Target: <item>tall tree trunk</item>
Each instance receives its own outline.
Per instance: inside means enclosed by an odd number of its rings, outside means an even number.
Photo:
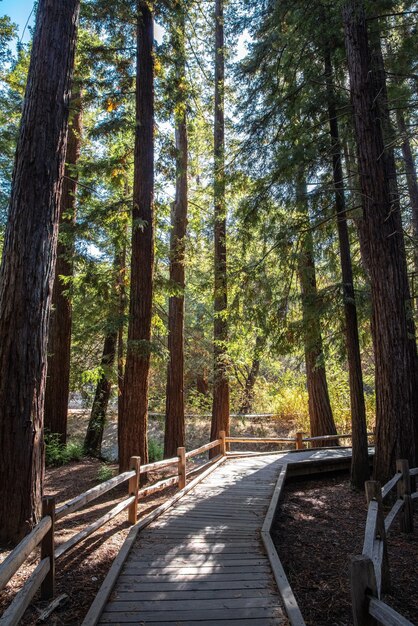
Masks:
[[[176,63],[175,74],[176,88],[175,111],[176,159],[176,193],[171,215],[170,264],[170,283],[176,294],[169,298],[168,340],[169,358],[167,373],[166,400],[166,414],[164,448],[165,458],[176,456],[178,447],[183,447],[185,442],[184,397],[184,306],[185,270],[185,242],[187,223],[188,199],[188,143],[186,109],[187,105],[184,79],[186,72],[185,41],[185,18],[184,5],[181,1],[175,21],[173,39],[173,47],[176,52]]]
[[[395,470],[396,458],[406,458],[413,463],[415,459],[414,430],[414,410],[416,406],[416,353],[410,340],[414,335],[399,200],[396,188],[396,174],[393,150],[385,149],[382,125],[387,117],[387,111],[382,110],[382,102],[387,102],[385,78],[381,70],[373,70],[363,2],[359,0],[349,0],[343,10],[346,47],[349,71],[351,97],[354,115],[361,190],[363,202],[363,219],[360,223],[364,231],[362,239],[367,242],[367,254],[369,269],[373,315],[372,326],[376,374],[376,438],[375,475],[378,480],[385,481]]]
[[[114,363],[116,354],[118,335],[118,330],[113,330],[105,337],[103,353],[101,360],[101,374],[97,385],[88,426],[84,443],[84,449],[86,454],[99,458],[101,455],[101,448],[106,420],[106,414],[112,386],[111,373]]]
[[[101,448],[106,420],[106,415],[112,387],[112,373],[118,348],[118,341],[120,337],[120,329],[123,325],[123,318],[120,314],[121,304],[121,290],[125,265],[126,247],[123,241],[121,252],[115,252],[114,264],[115,290],[113,304],[109,316],[101,361],[101,374],[96,386],[96,390],[84,443],[85,454],[100,458],[101,454]]]
[[[154,88],[153,16],[150,3],[144,0],[138,0],[137,52],[136,123],[133,204],[133,211],[130,302],[127,353],[123,389],[122,410],[119,422],[118,438],[119,450],[119,464],[121,472],[129,468],[130,456],[139,455],[144,463],[148,460],[147,437],[149,370],[150,360],[154,254]]]
[[[79,4],[78,0],[57,3],[53,0],[39,0],[36,24],[13,177],[8,224],[6,231],[0,275],[0,436],[1,447],[0,466],[1,501],[0,510],[0,539],[2,543],[19,540],[39,518],[44,464],[43,443],[43,422],[49,314],[56,257],[60,200],[67,142],[69,100],[73,67]]]
[[[329,397],[324,358],[319,312],[319,299],[317,288],[312,233],[308,227],[301,237],[298,261],[298,271],[301,289],[306,369],[311,437],[336,434],[336,429]],[[307,202],[306,184],[299,179],[297,186],[297,203],[300,210],[307,216],[306,202]],[[336,445],[335,441],[330,442],[325,440],[315,442],[313,446],[318,447],[324,445]]]
[[[259,373],[260,365],[260,354],[264,347],[265,339],[262,335],[257,335],[252,363],[247,377],[245,381],[245,385],[239,410],[239,414],[249,414],[252,410],[254,399],[254,388]]]
[[[351,484],[358,489],[364,489],[364,483],[370,476],[368,453],[366,414],[363,387],[361,356],[359,342],[357,314],[354,289],[349,236],[346,213],[345,195],[343,179],[342,154],[337,117],[332,63],[330,49],[325,50],[325,69],[330,131],[332,146],[333,174],[341,266],[342,275],[345,321],[345,330],[349,375],[352,432]]]
[[[401,146],[403,158],[405,165],[405,172],[411,208],[412,218],[412,225],[415,279],[418,284],[418,182],[414,156],[412,150],[408,132],[403,111],[399,108],[397,111],[397,120],[398,128],[402,138],[402,142]]]
[[[224,13],[223,0],[215,0],[215,91],[214,132],[214,278],[215,282],[214,289],[214,378],[211,435],[212,440],[217,439],[221,430],[229,434],[229,390],[227,352],[228,331],[227,312],[227,272],[225,181],[225,135],[224,112]]]
[[[48,341],[48,355],[47,376],[45,396],[44,427],[49,432],[59,434],[61,443],[65,443],[67,435],[67,422],[70,376],[71,331],[72,323],[72,304],[68,291],[69,287],[65,279],[73,277],[73,259],[74,249],[73,228],[76,216],[76,201],[78,174],[76,168],[81,148],[82,119],[81,94],[79,91],[70,101],[74,112],[69,124],[65,169],[60,206],[60,236],[64,235],[58,241],[50,323]]]
[[[118,276],[118,318],[119,316],[118,331],[117,360],[118,392],[118,400],[117,404],[118,410],[118,424],[122,416],[123,398],[124,364],[125,352],[124,331],[126,310],[126,235],[122,246],[120,270]],[[128,233],[125,227],[125,235]]]

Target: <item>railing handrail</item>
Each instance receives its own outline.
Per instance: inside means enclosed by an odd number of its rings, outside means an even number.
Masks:
[[[362,555],[352,559],[351,568],[351,583],[353,614],[355,626],[360,626],[370,622],[370,616],[384,626],[413,626],[409,621],[381,600],[381,593],[389,591],[390,587],[390,580],[387,547],[387,533],[398,514],[402,512],[401,521],[401,530],[408,532],[413,531],[413,514],[411,484],[410,478],[416,474],[409,469],[408,460],[401,459],[396,461],[396,473],[382,488],[377,481],[366,481],[366,492],[368,507],[365,529],[363,551]],[[384,517],[383,506],[383,499],[396,487],[397,489],[397,499],[388,514]]]
[[[54,590],[55,561],[76,545],[123,511],[129,509],[129,521],[136,524],[138,499],[140,495],[144,497],[162,489],[178,484],[180,489],[184,488],[186,483],[186,459],[203,453],[216,447],[220,447],[221,453],[204,465],[202,469],[206,469],[225,455],[225,433],[220,433],[220,438],[210,442],[186,454],[183,447],[178,449],[178,456],[147,464],[141,466],[139,457],[131,457],[131,470],[117,475],[77,496],[55,509],[55,499],[45,497],[43,509],[48,511],[25,538],[13,550],[0,565],[0,590],[6,585],[38,545],[42,544],[40,562],[15,597],[0,619],[0,626],[13,626],[17,625],[38,589],[42,586],[42,599],[52,598]],[[129,495],[97,520],[87,526],[54,549],[53,533],[55,521],[60,520],[73,513],[125,482],[129,482]],[[139,488],[139,475],[163,469],[178,464],[178,475],[161,480],[150,486]]]

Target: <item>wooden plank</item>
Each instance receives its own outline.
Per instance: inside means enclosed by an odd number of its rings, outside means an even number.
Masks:
[[[3,562],[0,566],[0,590],[4,588],[7,583],[28,557],[38,545],[43,538],[49,531],[51,529],[52,523],[51,517],[47,516],[40,520],[40,521],[33,529],[14,549]]]
[[[296,600],[272,540],[270,534],[262,531],[262,537],[269,559],[280,595],[284,604],[285,610],[292,626],[304,626],[305,624],[303,617]]]
[[[13,601],[5,611],[0,619],[0,626],[17,626],[24,614],[27,608],[36,594],[49,571],[50,565],[49,557],[41,560],[26,582],[21,590],[16,595]]]
[[[262,532],[266,532],[269,533],[271,529],[278,504],[280,498],[283,490],[287,474],[287,466],[285,465],[281,467],[279,475],[269,507],[262,528]]]
[[[70,539],[58,546],[55,552],[55,559],[59,558],[78,543],[86,538],[109,521],[118,515],[132,504],[135,500],[135,496],[130,496],[121,502],[107,513],[94,522],[89,525],[82,530],[71,537]]]
[[[203,566],[208,567],[214,565],[218,565],[224,567],[252,567],[266,564],[266,558],[254,556],[251,558],[244,558],[241,554],[241,558],[231,559],[228,555],[224,556],[217,554],[209,556],[202,556],[195,554],[193,556],[182,558],[170,558],[150,560],[143,559],[139,560],[134,560],[130,559],[130,563],[136,567],[144,568],[145,571],[157,568],[171,568],[192,567],[198,565],[199,567]]]
[[[280,626],[285,624],[282,618],[274,618],[270,619],[266,618],[260,619],[256,619],[252,618],[248,619],[241,619],[233,622],[231,616],[228,621],[220,620],[205,620],[193,621],[187,620],[187,626],[226,626],[232,622],[240,626]],[[167,622],[164,621],[158,622],[158,626],[173,626],[173,622]],[[123,622],[127,626],[138,626],[137,620],[132,622]],[[140,626],[146,626],[147,622],[141,621]],[[100,621],[99,624],[108,624],[109,622]]]
[[[191,621],[202,621],[211,620],[226,621],[254,618],[262,619],[267,618],[281,617],[282,613],[277,607],[265,608],[255,608],[228,609],[197,611],[173,611],[168,613],[157,611],[149,612],[131,611],[115,613],[109,613],[106,611],[101,617],[99,622],[103,623],[118,624],[137,620],[140,623],[159,623],[163,620],[168,622]]]
[[[214,580],[212,576],[209,580],[199,580],[195,579],[189,580],[176,580],[158,581],[158,592],[170,591],[175,592],[185,591],[190,592],[199,591],[236,590],[259,589],[265,589],[271,586],[271,577],[267,582],[265,577],[257,578],[256,579],[251,577],[246,580],[237,580],[233,579],[221,580]],[[118,590],[127,589],[132,590],[140,582],[139,588],[144,592],[149,591],[154,592],[156,589],[155,582],[150,580],[138,581],[138,577],[132,576],[126,576],[122,573],[118,582]]]
[[[385,527],[386,533],[388,533],[397,515],[400,511],[404,505],[404,501],[402,499],[398,499],[394,504],[391,510],[387,515],[385,519]]]
[[[118,578],[127,557],[139,531],[148,526],[154,520],[172,506],[182,497],[194,488],[202,480],[217,468],[221,464],[227,459],[223,457],[204,472],[197,477],[186,486],[184,490],[180,491],[169,500],[159,507],[158,507],[133,527],[111,567],[81,626],[96,626],[102,611]]]
[[[374,597],[370,597],[369,606],[369,614],[380,623],[386,626],[414,626],[414,624],[393,609],[383,602]]]
[[[363,554],[372,559],[377,528],[378,508],[378,503],[375,501],[370,501],[368,508],[368,512],[366,522],[364,541],[363,548]]]
[[[126,600],[117,600],[109,602],[106,606],[106,613],[132,611],[135,612],[154,612],[158,605],[158,612],[170,611],[201,611],[221,609],[246,608],[258,608],[277,607],[276,597],[270,595],[269,597],[251,598],[246,597],[217,599],[217,598],[206,599],[168,600],[159,600],[157,606],[154,601]]]
[[[186,453],[186,458],[188,459],[203,453],[213,448],[218,446],[222,443],[221,439],[217,439],[201,446],[198,448],[193,450]]]
[[[155,462],[142,465],[140,471],[141,474],[163,469],[168,467],[172,465],[177,465],[178,461],[178,456],[167,459],[164,459],[160,461]]]
[[[270,504],[269,508],[262,527],[261,534],[267,554],[276,582],[279,592],[283,601],[286,613],[292,626],[306,626],[296,599],[294,595],[275,547],[270,534],[277,508],[284,486],[287,474],[287,465],[283,465],[280,472]]]
[[[135,476],[135,471],[131,470],[114,477],[105,482],[98,485],[69,501],[56,509],[56,513],[55,517],[56,521],[78,510],[87,504],[95,500],[110,490]]]
[[[381,490],[382,494],[382,499],[384,499],[397,484],[402,478],[402,473],[398,472],[383,486]]]
[[[158,492],[169,487],[174,486],[179,482],[179,476],[174,476],[169,478],[161,480],[150,486],[139,489],[139,496],[143,498]]]
[[[295,438],[276,438],[272,437],[268,438],[256,437],[225,437],[226,443],[284,443],[290,442],[295,444]]]
[[[172,572],[161,573],[158,577],[158,583],[171,581],[180,582],[195,581],[204,580],[209,582],[230,581],[245,581],[262,580],[266,583],[271,583],[271,573],[268,567],[266,571],[250,573],[248,572],[232,572],[224,573],[214,572],[202,573],[176,574]],[[142,584],[150,581],[150,577],[145,574],[137,574],[124,571],[121,576],[122,579],[130,578],[132,582],[135,581]]]
[[[177,576],[200,575],[223,574],[227,575],[238,574],[242,573],[242,567],[235,565],[226,565],[222,563],[204,564],[197,566],[189,566],[179,567],[168,565],[164,567],[153,567],[145,570],[133,563],[128,563],[124,568],[124,574],[141,575],[158,578],[162,576],[175,574]],[[266,561],[264,565],[260,565],[252,566],[251,572],[254,574],[265,573],[271,571]]]
[[[303,438],[303,442],[311,442],[323,440],[334,440],[342,438],[352,438],[352,434],[338,434],[334,435],[327,435],[317,436],[313,437]]]
[[[180,591],[176,590],[164,591],[157,590],[145,591],[134,590],[131,588],[121,591],[114,592],[112,596],[113,600],[124,601],[156,601],[160,602],[172,599],[177,601],[184,600],[198,600],[243,598],[249,598],[272,597],[271,589],[262,588],[251,588],[204,590],[198,590]]]

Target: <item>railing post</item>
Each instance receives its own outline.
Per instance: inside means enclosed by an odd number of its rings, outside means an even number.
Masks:
[[[365,487],[367,503],[368,505],[372,499],[378,503],[377,528],[377,532],[383,548],[382,553],[381,587],[381,592],[386,593],[390,591],[390,573],[388,555],[386,533],[384,519],[381,485],[378,481],[365,481]]]
[[[373,563],[366,555],[352,557],[350,567],[351,589],[353,620],[354,626],[375,626],[377,622],[369,613],[368,607],[369,605],[368,594],[377,597],[377,587]]]
[[[405,459],[400,459],[396,461],[396,470],[402,474],[402,478],[397,485],[397,490],[398,498],[403,498],[404,504],[400,516],[400,527],[402,532],[409,533],[413,532],[414,525],[413,522],[413,505],[411,497],[411,483],[409,471],[409,462]]]
[[[49,599],[54,596],[55,586],[55,560],[54,537],[55,515],[55,497],[44,497],[42,500],[42,517],[49,516],[51,517],[51,527],[42,540],[41,545],[41,560],[49,557],[50,567],[49,571],[41,585],[41,596],[43,600]]]
[[[180,491],[185,488],[186,484],[186,451],[184,447],[179,447],[177,451],[178,459],[179,457],[178,464],[179,487]]]
[[[225,456],[226,454],[226,442],[225,440],[226,436],[226,432],[224,431],[220,431],[219,434],[219,439],[221,439],[220,452],[223,455],[221,456]]]
[[[296,450],[302,450],[303,448],[303,432],[297,432],[296,435]]]
[[[141,459],[138,455],[130,458],[130,469],[135,471],[135,476],[129,479],[128,489],[129,493],[129,496],[135,496],[135,498],[131,505],[128,508],[128,520],[130,524],[136,524],[138,516],[139,483],[140,479],[140,471]]]

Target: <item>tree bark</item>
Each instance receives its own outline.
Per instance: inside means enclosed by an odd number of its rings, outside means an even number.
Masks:
[[[48,327],[56,255],[60,202],[67,138],[70,89],[73,67],[79,4],[78,0],[57,3],[53,0],[40,0],[38,10],[14,170],[8,223],[6,231],[0,275],[0,435],[1,448],[0,469],[1,500],[0,513],[0,539],[2,543],[20,540],[39,518],[42,488],[44,458],[43,441],[43,419],[46,371]]]
[[[184,394],[184,318],[185,260],[185,243],[187,223],[188,199],[188,140],[186,110],[187,104],[186,99],[187,95],[184,83],[186,71],[185,40],[185,16],[183,3],[181,3],[175,18],[173,41],[176,57],[175,79],[176,83],[175,122],[176,148],[176,193],[171,215],[170,264],[170,283],[175,292],[169,299],[168,339],[169,361],[167,371],[166,400],[166,414],[164,448],[164,456],[168,458],[176,456],[178,447],[185,447]]]
[[[313,242],[311,230],[307,228],[301,237],[298,261],[298,271],[301,289],[304,340],[309,412],[311,435],[313,437],[336,434],[336,429],[329,397],[324,358],[319,312],[319,298],[317,290],[315,264],[313,252]],[[299,179],[297,186],[297,203],[299,208],[306,216],[306,184]],[[313,443],[314,447],[336,445],[336,441],[319,441]]]
[[[86,454],[95,457],[100,458],[101,454],[101,448],[106,418],[107,409],[112,386],[111,373],[114,363],[116,355],[118,335],[118,331],[114,330],[107,335],[104,342],[104,347],[101,362],[101,374],[97,385],[88,426],[84,443],[84,450]]]
[[[416,406],[416,344],[409,339],[415,335],[412,317],[399,199],[397,191],[395,162],[392,149],[385,148],[382,126],[389,115],[381,108],[387,100],[385,78],[381,70],[373,69],[363,2],[359,0],[352,0],[346,3],[343,13],[352,105],[354,114],[360,181],[363,204],[363,218],[360,222],[363,233],[362,239],[367,242],[367,257],[371,285],[372,315],[372,331],[375,359],[376,381],[376,435],[375,478],[383,482],[394,473],[396,458],[407,458],[412,464],[415,460],[414,429],[414,410]]]
[[[118,434],[120,471],[124,471],[128,469],[131,456],[140,455],[143,464],[148,460],[147,434],[149,371],[150,360],[154,254],[154,210],[153,206],[154,186],[154,86],[153,17],[150,3],[144,0],[138,0],[137,50],[136,123],[133,204],[133,212],[130,305],[127,350],[123,389],[122,407]]]
[[[331,55],[329,47],[325,52],[325,70],[330,130],[332,146],[333,175],[341,267],[345,318],[345,333],[349,375],[352,435],[351,485],[358,489],[364,489],[364,483],[370,476],[368,453],[366,414],[364,396],[361,357],[359,341],[357,313],[354,288],[349,235],[347,221],[342,162],[342,152],[339,135]]]
[[[254,388],[259,373],[260,365],[260,353],[264,347],[265,339],[260,334],[256,338],[256,342],[254,351],[254,355],[249,373],[245,381],[245,385],[240,406],[238,413],[241,414],[249,414],[252,410],[254,399]]]
[[[226,231],[225,176],[225,135],[224,112],[224,12],[223,0],[215,0],[215,100],[214,123],[214,278],[215,282],[214,289],[214,380],[211,431],[211,440],[218,438],[220,430],[229,434],[229,392],[227,347],[228,335],[227,308],[227,264]],[[216,448],[213,454],[217,453]]]
[[[71,298],[68,293],[69,285],[60,277],[69,278],[73,277],[73,266],[74,244],[72,229],[75,223],[76,215],[76,200],[78,176],[76,168],[81,148],[82,119],[81,96],[80,91],[72,98],[71,103],[74,113],[69,125],[65,169],[60,206],[60,234],[64,234],[67,239],[58,240],[56,263],[48,341],[48,358],[44,418],[44,427],[48,432],[59,434],[61,443],[65,443],[67,435],[67,423],[70,376],[71,331],[72,323],[72,307]]]
[[[412,230],[413,252],[415,279],[418,283],[418,182],[414,156],[412,150],[408,132],[403,111],[399,108],[396,113],[398,128],[402,138],[402,142],[401,146],[403,159],[405,164],[405,172],[410,202],[412,218]]]

